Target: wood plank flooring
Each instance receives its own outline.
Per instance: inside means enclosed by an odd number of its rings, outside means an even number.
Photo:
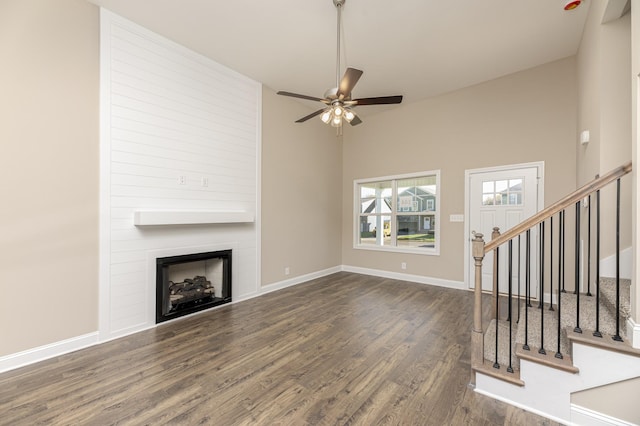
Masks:
[[[517,424],[556,425],[550,421],[476,393],[467,386],[470,376],[470,333],[472,318],[473,293],[349,273],[340,273],[215,310],[160,325],[154,329],[9,372],[0,375],[0,425],[162,425],[490,425]]]

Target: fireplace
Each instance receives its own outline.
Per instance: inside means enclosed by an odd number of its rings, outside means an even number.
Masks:
[[[156,258],[156,324],[165,321],[223,304],[231,302],[231,268],[232,250],[226,250]]]

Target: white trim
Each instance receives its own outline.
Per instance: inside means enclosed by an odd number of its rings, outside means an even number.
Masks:
[[[98,331],[86,334],[56,342],[20,352],[0,357],[0,373],[49,359],[92,346],[98,343]]]
[[[230,303],[217,306],[155,325],[155,315],[151,325],[120,330],[117,334],[94,332],[9,355],[0,358],[0,373],[11,370],[85,348],[121,338],[186,318],[190,316],[203,314],[225,306],[237,303],[279,290],[308,282],[314,279],[320,278],[343,271],[413,282],[423,284],[455,289],[466,290],[463,282],[364,268],[342,265],[333,267],[263,286],[255,293],[234,300]],[[166,256],[180,253],[184,248],[153,250],[148,252],[148,259],[155,255]],[[189,250],[195,249],[203,251],[211,251],[236,246],[236,243],[205,246],[188,247]],[[148,265],[149,271],[155,273],[155,269]],[[150,306],[149,311],[155,313]]]
[[[353,226],[352,239],[353,245],[353,249],[407,253],[436,256],[440,256],[441,224],[440,226],[441,214],[440,196],[441,190],[441,169],[403,174],[371,178],[355,179],[353,182],[353,210],[352,214]],[[399,213],[410,213],[408,212],[398,212],[397,201],[397,180],[429,176],[434,174],[436,178],[436,191],[435,198],[436,208],[434,212],[414,212],[421,216],[434,214],[435,218],[435,243],[433,248],[429,248],[407,247],[397,246],[397,240],[396,219]],[[388,180],[392,182],[392,211],[388,214],[391,218],[390,222],[391,237],[393,246],[365,245],[359,244],[360,224],[360,194],[358,190],[359,185],[364,183],[386,181]]]
[[[633,266],[632,261],[632,247],[629,247],[620,251],[620,278],[625,279],[631,279]],[[616,273],[616,256],[614,254],[600,260],[600,277],[615,277]]]
[[[386,271],[352,266],[346,265],[342,265],[342,271],[387,278],[413,282],[421,284],[432,285],[442,287],[463,290],[469,290],[465,287],[464,282],[424,276]]]
[[[632,347],[635,348],[640,349],[640,323],[636,323],[632,318],[628,318],[626,323],[627,327],[627,336],[630,336],[631,340]]]
[[[572,403],[571,406],[571,420],[572,424],[584,426],[609,426],[613,425],[618,426],[633,426],[634,424],[589,409]]]
[[[343,270],[341,266],[338,266],[303,275],[285,280],[269,284],[262,287],[259,294],[240,300],[246,300],[250,298],[269,293],[293,286],[340,272]]]
[[[472,174],[481,173],[505,171],[516,169],[529,168],[537,167],[537,202],[536,211],[540,211],[544,205],[544,185],[545,161],[536,161],[538,162],[523,163],[501,166],[470,169],[465,170],[464,213],[464,232],[463,236],[464,240],[464,283],[467,288],[472,288],[469,275],[470,259],[470,245],[472,238],[469,220],[470,214],[470,206],[469,202],[470,192],[470,187],[469,185]],[[486,241],[489,236],[484,236]]]
[[[79,336],[20,352],[0,357],[0,373],[11,370],[59,356],[92,346],[101,344],[161,326],[193,316],[207,313],[220,308],[254,298],[275,291],[306,282],[342,271],[342,265],[307,274],[262,287],[259,291],[248,296],[234,300],[228,304],[224,304],[167,321],[160,324],[155,324],[140,328],[130,329],[121,334],[101,336],[98,331]]]
[[[475,388],[474,391],[478,393],[500,401],[532,413],[549,419],[562,424],[566,424],[566,419],[564,419],[550,415],[549,414],[517,402],[501,396],[481,389]],[[481,374],[480,372],[476,374]]]

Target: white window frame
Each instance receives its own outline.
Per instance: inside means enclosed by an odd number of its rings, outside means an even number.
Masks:
[[[440,199],[441,186],[440,177],[440,170],[434,170],[405,174],[359,179],[354,180],[353,193],[353,249],[419,254],[424,255],[440,255],[440,242],[441,238],[440,229],[441,206]],[[435,237],[434,248],[406,247],[401,247],[397,246],[397,232],[396,228],[397,218],[398,211],[397,200],[397,181],[406,179],[423,177],[436,175],[435,211],[427,211],[434,214],[436,224],[434,229]],[[359,186],[364,183],[381,182],[384,181],[391,181],[392,185],[392,210],[390,214],[391,218],[390,222],[392,241],[392,245],[388,246],[384,246],[368,244],[360,244],[360,191]]]

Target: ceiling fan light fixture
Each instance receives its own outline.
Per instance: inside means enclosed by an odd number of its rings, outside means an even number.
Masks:
[[[341,79],[340,70],[340,35],[342,26],[341,13],[346,0],[332,0],[337,12],[336,41],[336,86],[326,91],[323,98],[283,91],[276,92],[280,95],[324,103],[325,106],[297,120],[296,123],[301,123],[319,116],[322,122],[338,129],[337,136],[342,134],[342,126],[345,121],[353,126],[361,124],[362,120],[351,109],[356,106],[398,104],[402,102],[402,95],[352,99],[352,93],[353,89],[364,72],[351,67],[347,67]]]
[[[325,124],[329,124],[330,120],[331,122],[332,110],[330,109],[328,109],[324,111],[325,112],[321,115],[321,119]]]
[[[346,121],[350,123],[355,117],[355,115],[352,110],[346,109],[345,110],[344,117]]]

